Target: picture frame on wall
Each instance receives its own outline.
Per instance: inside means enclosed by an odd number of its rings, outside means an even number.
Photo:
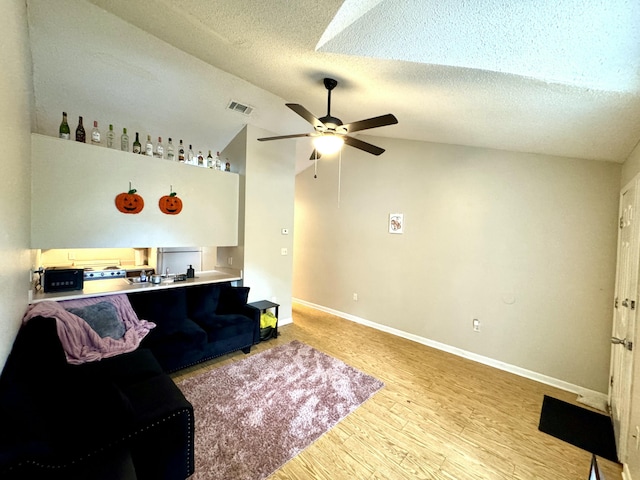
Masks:
[[[389,216],[389,233],[394,234],[402,234],[404,228],[403,213],[391,213]]]

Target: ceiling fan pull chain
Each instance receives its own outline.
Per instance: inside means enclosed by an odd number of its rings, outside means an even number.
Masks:
[[[317,149],[314,149],[315,156],[314,165],[314,179],[317,179],[317,172],[318,154]]]
[[[340,150],[339,155],[339,166],[338,185],[338,208],[340,207],[341,195],[341,175],[342,155],[342,150]]]

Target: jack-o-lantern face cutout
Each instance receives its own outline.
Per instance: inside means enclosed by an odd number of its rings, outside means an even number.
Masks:
[[[169,195],[162,196],[159,201],[159,207],[162,212],[169,215],[176,215],[180,213],[182,209],[183,205],[182,201],[175,192],[171,192],[171,194]]]
[[[117,195],[115,199],[115,204],[118,210],[123,213],[128,214],[135,214],[139,213],[143,210],[144,206],[144,201],[142,197],[135,192],[138,192],[134,189],[130,189],[127,193],[124,192]]]

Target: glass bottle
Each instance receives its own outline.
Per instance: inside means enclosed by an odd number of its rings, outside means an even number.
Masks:
[[[232,171],[230,169],[230,163],[227,161],[225,165],[225,170],[223,171],[228,172]]]
[[[213,168],[214,164],[213,158],[210,150],[209,149],[205,167],[206,166],[208,168]]]
[[[114,125],[110,124],[109,129],[106,135],[106,146],[109,148],[114,148],[115,146],[115,134],[113,130],[113,126]]]
[[[95,145],[100,145],[101,143],[101,134],[98,128],[98,122],[94,120],[93,124],[93,128],[91,134],[91,143]]]
[[[167,149],[167,159],[171,161],[174,161],[175,159],[174,151],[174,147],[172,143],[172,140],[169,136],[168,140]]]
[[[161,137],[158,137],[158,142],[155,149],[154,153],[154,157],[162,159],[164,158],[164,146],[163,146]]]
[[[184,150],[183,141],[184,140],[180,139],[179,144],[178,157],[178,161],[182,163],[186,162],[185,161],[185,154]]]
[[[222,170],[222,166],[221,161],[219,157],[220,153],[218,152],[216,152],[215,165],[215,170]]]
[[[137,154],[141,154],[141,144],[139,141],[139,132],[136,132],[136,136],[133,145],[133,153]]]
[[[153,144],[152,144],[150,135],[148,133],[147,138],[147,140],[145,146],[145,155],[149,156],[153,156]]]
[[[84,143],[86,143],[86,134],[85,130],[83,126],[83,117],[79,115],[79,121],[78,125],[76,129],[76,141]]]
[[[187,163],[192,165],[195,163],[194,160],[194,153],[192,149],[192,145],[190,143],[188,153],[188,158]]]
[[[127,134],[127,129],[123,127],[123,132],[121,136],[121,150],[124,151],[128,152],[129,150],[129,137]]]
[[[204,157],[201,150],[200,150],[197,157],[197,165],[201,167],[204,167]]]
[[[70,140],[70,128],[67,119],[67,113],[63,111],[63,116],[62,121],[59,128],[59,138]]]

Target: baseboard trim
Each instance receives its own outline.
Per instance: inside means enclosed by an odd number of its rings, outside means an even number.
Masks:
[[[353,315],[299,299],[293,298],[293,302],[327,313],[400,337],[449,353],[529,379],[585,397],[597,398],[604,402],[607,402],[607,395],[603,393],[592,390],[516,366],[445,344],[397,329],[376,323]]]
[[[286,319],[278,319],[278,326],[281,326],[294,323],[292,318],[288,318]]]

